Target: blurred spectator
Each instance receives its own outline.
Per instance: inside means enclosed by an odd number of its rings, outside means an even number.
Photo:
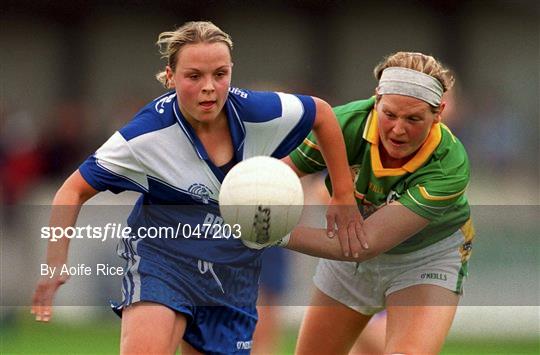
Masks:
[[[0,140],[0,162],[1,196],[3,205],[14,205],[21,200],[33,184],[37,181],[43,170],[42,156],[38,148],[38,139],[39,133],[33,119],[28,111],[15,109],[10,109],[5,106],[1,108],[2,114]],[[6,209],[4,212],[9,213],[10,209]]]
[[[64,101],[54,107],[46,119],[47,125],[41,135],[41,139],[39,148],[43,158],[43,163],[44,173],[47,178],[65,178],[67,174],[73,171],[81,160],[87,155],[91,154],[91,149],[88,142],[93,138],[87,134],[87,111],[84,106],[80,101]]]

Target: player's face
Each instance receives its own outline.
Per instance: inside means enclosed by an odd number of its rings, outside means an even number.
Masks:
[[[386,153],[387,163],[389,163],[394,167],[398,167],[404,164],[413,156],[426,140],[432,126],[440,121],[440,114],[445,106],[443,102],[438,113],[433,113],[429,104],[421,100],[411,97],[399,95],[392,95],[388,94],[382,96],[376,105],[376,109],[378,117],[379,134],[382,147],[382,152]]]
[[[174,72],[167,66],[167,75],[172,87],[176,89],[180,109],[185,118],[194,126],[198,124],[210,124],[216,121],[217,116],[221,113],[227,97],[232,75],[232,65],[230,51],[226,44],[219,42],[215,43],[207,43],[189,44],[182,47],[177,55],[176,69]]]

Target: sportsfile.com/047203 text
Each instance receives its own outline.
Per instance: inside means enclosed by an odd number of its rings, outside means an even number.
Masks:
[[[175,226],[156,226],[132,228],[128,226],[124,226],[120,223],[108,223],[104,226],[78,226],[60,227],[46,226],[41,228],[41,239],[48,239],[53,242],[63,238],[74,239],[97,239],[103,242],[109,239],[124,239],[133,237],[140,238],[148,238],[152,239],[156,238],[173,239],[183,238],[188,239],[194,238],[199,239],[237,239],[241,237],[241,226],[238,224],[231,225],[227,224],[214,224],[206,223],[194,225],[179,223]]]

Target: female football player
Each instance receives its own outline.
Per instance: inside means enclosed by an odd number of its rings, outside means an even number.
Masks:
[[[230,168],[243,159],[258,155],[284,157],[297,147],[312,129],[320,142],[335,188],[329,220],[332,226],[337,222],[338,234],[354,233],[353,225],[360,222],[361,216],[357,209],[342,207],[355,205],[354,194],[346,159],[344,142],[335,116],[327,103],[315,97],[271,92],[259,92],[230,87],[233,64],[231,60],[232,41],[228,35],[210,22],[189,22],[174,31],[161,33],[157,42],[167,62],[166,68],[157,77],[170,91],[149,103],[125,126],[113,135],[67,179],[54,198],[51,226],[66,227],[75,225],[81,205],[100,191],[109,190],[115,193],[130,190],[142,193],[128,220],[132,236],[119,242],[118,253],[128,263],[122,286],[123,300],[113,308],[122,316],[121,337],[121,353],[174,353],[182,339],[182,353],[232,353],[249,351],[256,320],[256,304],[261,251],[246,248],[238,239],[225,239],[218,229],[221,225],[217,200],[222,180]],[[39,281],[34,295],[32,311],[38,321],[50,320],[53,296],[60,285],[66,281],[62,276]],[[67,264],[69,240],[65,238],[48,245],[47,264],[52,267]],[[178,239],[144,238],[146,228],[176,225],[189,225]],[[207,224],[213,225],[210,232],[204,230]]]
[[[464,192],[469,180],[469,164],[465,148],[441,121],[441,114],[446,106],[442,94],[453,85],[454,79],[449,70],[433,57],[419,53],[399,52],[388,57],[375,68],[374,73],[378,81],[375,97],[353,102],[334,109],[344,134],[349,164],[354,172],[355,196],[365,221],[356,233],[368,244],[356,257],[344,257],[338,239],[326,238],[324,230],[298,226],[290,235],[288,248],[320,257],[348,261],[320,260],[314,279],[316,289],[301,328],[297,349],[298,354],[346,354],[371,317],[383,309],[387,310],[387,331],[384,353],[413,353],[430,354],[439,352],[452,323],[467,272],[467,264],[474,232],[470,218],[470,209]],[[300,175],[325,169],[320,147],[314,136],[310,136],[286,160]],[[330,189],[335,186],[327,180]],[[280,244],[287,244],[287,237]]]

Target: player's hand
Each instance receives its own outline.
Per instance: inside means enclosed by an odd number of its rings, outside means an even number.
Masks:
[[[333,196],[329,204],[326,215],[327,221],[327,233],[328,237],[332,238],[337,234],[341,247],[344,256],[349,257],[349,256],[358,257],[362,249],[368,249],[368,245],[362,228],[363,220],[357,205],[355,197],[351,195],[350,197],[337,197]],[[337,224],[337,232],[335,228]]]
[[[58,288],[68,280],[68,276],[55,276],[51,278],[46,276],[41,278],[35,289],[32,301],[31,314],[34,314],[36,321],[48,322],[52,315],[52,304],[54,296]]]

